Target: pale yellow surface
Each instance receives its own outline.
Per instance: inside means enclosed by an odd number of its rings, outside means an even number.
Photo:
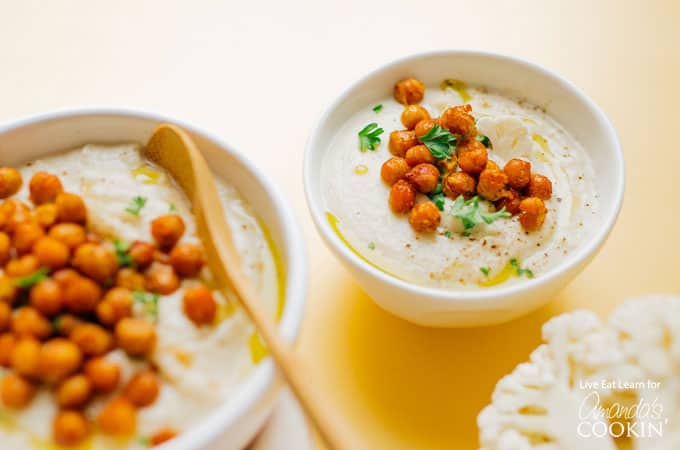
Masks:
[[[307,235],[311,265],[310,298],[299,346],[313,370],[312,377],[346,416],[366,450],[471,449],[477,445],[476,414],[488,401],[495,382],[525,358],[538,343],[541,323],[554,314],[585,306],[604,314],[628,296],[655,291],[680,292],[678,206],[680,162],[680,1],[654,1],[442,1],[438,2],[345,0],[341,2],[259,1],[63,1],[3,1],[0,5],[0,121],[60,107],[95,104],[144,107],[174,115],[214,131],[248,153],[283,189]],[[306,209],[301,178],[302,153],[305,141],[320,113],[343,88],[370,69],[410,52],[455,47],[491,50],[523,57],[550,67],[573,81],[605,109],[620,133],[628,166],[626,198],[619,222],[602,252],[581,276],[542,310],[507,325],[469,330],[432,330],[414,326],[392,317],[375,306],[328,251],[317,236]]]

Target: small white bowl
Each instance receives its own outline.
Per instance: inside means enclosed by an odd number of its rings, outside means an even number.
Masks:
[[[79,109],[47,113],[0,125],[0,159],[3,165],[15,165],[53,153],[91,143],[146,142],[157,125],[164,122],[178,124],[190,133],[204,154],[215,173],[234,185],[253,207],[257,214],[267,225],[280,253],[285,272],[285,308],[279,324],[280,334],[291,343],[297,336],[304,311],[307,271],[305,247],[297,224],[285,200],[265,175],[230,145],[216,137],[178,120],[147,112],[113,109]],[[161,447],[165,450],[191,450],[213,448],[224,450],[240,450],[250,441],[261,427],[273,408],[280,386],[271,359],[266,359],[260,363],[232,397],[212,411],[206,411],[206,417],[194,428],[186,431]]]
[[[408,56],[373,71],[347,89],[324,113],[309,139],[306,148],[304,166],[304,181],[308,205],[317,228],[326,242],[378,305],[400,317],[420,325],[442,327],[471,326],[497,323],[513,319],[542,305],[577,275],[595,255],[614,225],[623,200],[624,188],[624,159],[615,130],[601,109],[572,84],[554,73],[532,63],[502,55],[473,51],[441,51]],[[367,264],[348,249],[334,232],[325,217],[326,209],[322,194],[321,166],[330,143],[339,128],[356,112],[391,94],[395,81],[413,76],[429,86],[438,84],[445,78],[461,79],[470,84],[496,89],[546,108],[547,112],[579,140],[591,157],[597,178],[594,182],[600,197],[601,213],[597,230],[557,266],[533,280],[510,285],[469,291],[425,287],[397,279]]]

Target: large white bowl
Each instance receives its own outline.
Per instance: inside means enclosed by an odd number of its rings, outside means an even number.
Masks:
[[[285,307],[279,327],[282,336],[290,342],[296,338],[303,314],[306,294],[306,256],[300,232],[289,207],[281,195],[264,174],[232,147],[218,138],[174,119],[140,111],[99,109],[80,109],[43,114],[0,125],[0,160],[2,165],[15,165],[46,155],[90,143],[146,142],[158,123],[169,122],[181,126],[190,133],[204,154],[215,173],[234,185],[253,207],[258,215],[268,227],[280,253],[285,272]],[[270,413],[278,393],[279,385],[271,359],[261,362],[230,399],[212,411],[206,411],[206,416],[199,424],[163,446],[164,450],[187,450],[216,448],[219,439],[219,450],[240,450],[250,441]]]
[[[421,325],[443,327],[484,325],[506,321],[524,314],[548,301],[583,269],[602,245],[614,224],[621,206],[624,192],[624,160],[615,130],[601,109],[572,84],[554,73],[534,64],[515,58],[474,51],[440,51],[406,57],[373,71],[347,89],[326,111],[308,140],[304,164],[304,182],[309,209],[318,230],[326,242],[377,304],[398,316]],[[597,177],[594,181],[600,197],[601,213],[596,231],[561,263],[536,279],[511,285],[468,291],[425,287],[397,279],[369,265],[348,249],[333,231],[325,217],[326,208],[322,193],[321,166],[330,143],[339,128],[356,112],[391,94],[394,82],[407,77],[415,77],[429,86],[437,86],[445,78],[461,79],[471,84],[497,89],[541,106],[581,142],[592,159]]]

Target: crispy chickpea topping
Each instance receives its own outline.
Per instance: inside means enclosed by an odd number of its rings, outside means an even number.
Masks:
[[[84,373],[90,383],[91,388],[96,392],[101,393],[107,393],[112,391],[117,387],[120,380],[120,368],[117,364],[102,357],[97,357],[89,360],[84,367]]]
[[[135,374],[124,389],[124,396],[134,405],[138,407],[145,407],[150,405],[157,399],[159,392],[159,382],[157,377],[151,370],[147,370]]]
[[[439,180],[439,171],[435,165],[424,163],[414,167],[406,174],[406,178],[419,192],[426,193],[430,192],[436,188]]]
[[[410,78],[399,81],[394,87],[394,98],[400,103],[406,105],[410,105],[418,103],[423,99],[425,88],[424,84],[420,81],[414,78]]]
[[[10,306],[8,303],[0,302],[0,332],[4,332],[10,328],[12,317],[12,311]]]
[[[20,173],[17,169],[13,168],[5,167],[0,167],[0,198],[4,199],[13,195],[17,193],[21,187],[23,182],[22,177]]]
[[[0,382],[0,398],[5,406],[16,409],[22,408],[28,405],[34,396],[37,388],[29,381],[16,373],[9,373],[2,378]]]
[[[151,221],[151,233],[154,238],[161,248],[171,248],[177,243],[184,233],[185,229],[185,225],[183,220],[179,215],[173,214],[161,216]]]
[[[33,215],[35,220],[41,227],[46,229],[54,225],[57,219],[57,208],[55,204],[51,203],[46,203],[38,206],[35,210]]]
[[[140,241],[133,242],[128,251],[128,253],[132,259],[136,267],[142,270],[148,267],[154,260],[154,253],[156,249],[153,245],[146,242]]]
[[[0,206],[0,221],[4,226],[5,232],[12,233],[17,224],[31,220],[31,214],[29,206],[19,200],[9,199]]]
[[[63,301],[66,306],[71,312],[79,314],[88,313],[94,311],[102,296],[102,289],[96,282],[91,279],[78,275],[63,282]]]
[[[52,238],[64,243],[68,248],[72,250],[84,243],[86,240],[86,234],[85,230],[81,225],[73,223],[61,223],[53,226],[49,231],[48,235]]]
[[[180,281],[172,266],[164,264],[156,264],[147,270],[145,286],[147,290],[164,295],[172,294],[179,286]]]
[[[451,172],[443,180],[443,190],[446,196],[455,200],[459,195],[463,195],[466,197],[472,196],[475,192],[476,186],[476,181],[474,177],[464,172]]]
[[[425,135],[436,125],[440,125],[439,119],[424,119],[417,123],[414,129],[415,135],[418,139],[419,138]]]
[[[34,308],[29,306],[23,306],[15,310],[12,318],[11,329],[18,337],[33,337],[39,339],[44,339],[50,336],[52,332],[52,327],[50,322]]]
[[[453,134],[465,137],[473,141],[477,133],[474,117],[470,113],[472,109],[470,105],[465,105],[463,106],[455,106],[447,109],[442,112],[440,119],[442,127],[449,130]]]
[[[384,182],[391,186],[398,181],[405,178],[410,169],[409,165],[405,159],[400,157],[392,157],[384,162],[381,168],[381,177]]]
[[[48,278],[37,283],[30,289],[29,298],[30,305],[42,314],[46,316],[53,316],[60,312],[63,306],[62,286],[52,278]]]
[[[76,326],[70,334],[69,338],[86,356],[99,356],[104,354],[113,348],[113,336],[101,326],[91,323],[83,323]]]
[[[53,438],[56,443],[63,446],[73,446],[85,440],[89,432],[89,425],[84,415],[80,412],[72,410],[65,410],[58,412],[53,423]]]
[[[123,397],[119,397],[110,401],[106,404],[97,417],[97,422],[101,431],[106,434],[116,436],[127,436],[131,435],[135,432],[137,424],[137,417],[135,407],[130,401]]]
[[[51,237],[46,236],[38,239],[33,246],[33,253],[37,258],[41,266],[45,266],[55,270],[63,267],[68,263],[70,253],[68,246],[62,242]]]
[[[111,326],[123,318],[132,316],[133,301],[132,296],[132,292],[128,289],[124,287],[115,287],[108,291],[97,307],[96,312],[99,319],[103,324]]]
[[[211,290],[201,284],[200,286],[189,288],[185,292],[183,298],[183,306],[186,316],[198,326],[208,324],[212,324],[215,318],[217,308],[217,304],[212,294]]]
[[[408,149],[418,144],[415,132],[408,130],[396,130],[390,133],[388,145],[389,151],[395,156],[403,158]]]
[[[58,194],[63,193],[63,187],[61,182],[57,176],[41,171],[35,173],[32,177],[29,183],[29,189],[31,201],[36,205],[40,205],[55,201]]]
[[[155,331],[153,325],[143,319],[131,318],[124,318],[116,324],[115,331],[115,335],[118,345],[131,356],[142,356],[151,352],[155,345],[156,337]]]
[[[18,293],[18,289],[12,279],[6,275],[0,275],[0,301],[9,304],[13,304],[17,297]]]
[[[5,333],[0,336],[0,366],[8,368],[11,367],[11,358],[12,352],[16,343],[16,338],[14,334],[10,333]]]
[[[44,230],[36,223],[28,221],[17,224],[13,232],[14,247],[19,254],[25,254],[31,251],[34,245],[40,238],[44,236]]]
[[[36,256],[32,254],[22,255],[20,258],[10,260],[5,267],[5,274],[8,276],[13,278],[27,276],[37,271],[40,267],[40,262]]]
[[[92,386],[90,381],[85,375],[77,374],[63,380],[56,388],[56,396],[58,405],[63,408],[79,408],[86,404],[89,400],[92,394]]]
[[[428,202],[418,203],[411,211],[409,217],[409,222],[415,231],[421,233],[430,233],[436,231],[441,219],[440,211],[436,205],[433,202],[429,201]]]
[[[46,380],[60,380],[73,373],[80,367],[83,355],[78,347],[67,339],[61,338],[55,338],[43,344],[40,353],[40,362],[39,364],[41,377]]]
[[[116,276],[115,285],[121,287],[126,288],[131,291],[139,291],[144,290],[145,284],[145,277],[134,269],[127,267],[119,270]]]
[[[532,174],[532,175],[527,188],[528,195],[531,197],[536,197],[543,200],[549,200],[552,195],[552,183],[549,178],[539,174]]]
[[[435,159],[429,149],[424,145],[417,145],[408,149],[405,155],[405,159],[408,165],[409,166],[413,167],[419,164],[427,163],[430,164],[435,164]]]
[[[485,170],[480,174],[477,189],[478,193],[484,198],[490,201],[494,201],[498,200],[504,196],[506,192],[507,180],[507,175],[503,172],[499,170]]]
[[[198,275],[204,264],[203,251],[199,245],[188,243],[179,243],[174,247],[170,253],[170,262],[172,267],[179,276],[186,277],[193,277]]]
[[[389,204],[391,209],[396,213],[407,213],[415,204],[416,189],[406,180],[399,180],[391,187],[389,198]]]
[[[61,222],[85,223],[87,219],[87,208],[82,198],[77,195],[69,193],[61,193],[56,197],[57,219]]]
[[[12,369],[18,374],[31,379],[38,378],[40,374],[40,356],[41,346],[39,341],[31,337],[26,337],[18,340],[15,345],[12,351],[10,360]]]
[[[111,279],[118,268],[118,262],[114,251],[110,248],[101,244],[86,242],[78,247],[75,251],[72,261],[73,266],[89,277],[101,283]]]
[[[177,431],[171,428],[163,428],[152,435],[150,441],[150,446],[157,446],[170,440],[176,437],[178,433]]]
[[[519,209],[521,198],[519,192],[514,189],[510,188],[504,193],[502,198],[495,202],[496,208],[500,210],[504,207],[506,211],[514,215],[519,213],[520,209]]]
[[[488,160],[488,150],[478,141],[472,139],[465,142],[458,147],[458,164],[463,172],[465,172],[471,175],[479,175],[486,167]]]
[[[507,162],[503,169],[508,178],[508,184],[513,188],[519,190],[523,188],[529,184],[531,176],[531,163],[520,159],[514,158]]]
[[[430,119],[430,115],[426,109],[419,105],[407,105],[404,109],[401,115],[401,122],[408,130],[413,130],[418,123],[423,120]]]
[[[540,228],[543,224],[547,213],[547,209],[542,199],[535,197],[528,197],[521,201],[519,207],[520,213],[519,220],[523,228],[527,231],[534,231]]]

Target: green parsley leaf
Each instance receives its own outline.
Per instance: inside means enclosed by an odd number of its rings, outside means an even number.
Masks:
[[[134,266],[134,262],[131,256],[126,252],[130,249],[130,244],[119,240],[113,240],[114,247],[119,266],[123,267]]]
[[[151,442],[151,439],[147,436],[141,436],[138,438],[138,442],[141,446],[145,447],[149,447]]]
[[[462,234],[466,236],[470,235],[472,229],[477,225],[483,223],[490,224],[499,218],[511,217],[511,214],[506,211],[504,206],[500,211],[490,213],[482,210],[480,204],[480,199],[477,195],[466,202],[462,195],[457,197],[451,209],[452,216],[459,218],[463,224],[464,230]]]
[[[446,196],[443,193],[439,192],[440,193],[430,194],[428,195],[432,202],[437,206],[440,211],[444,210]]]
[[[170,213],[174,213],[177,212],[177,208],[175,204],[172,202],[171,203],[170,201],[168,210]]]
[[[131,201],[129,205],[125,210],[127,212],[133,215],[138,216],[141,210],[145,206],[147,199],[143,197],[139,196],[135,196]]]
[[[520,267],[519,262],[516,258],[512,258],[510,261],[510,265],[514,268],[518,277],[525,275],[529,278],[533,278],[534,276],[533,272],[529,269],[523,268]]]
[[[490,139],[485,135],[477,135],[476,138],[476,140],[480,142],[487,148],[491,148],[492,145]]]
[[[444,236],[450,239],[452,235],[451,231],[450,230],[446,230],[444,233]]]
[[[142,291],[134,291],[132,295],[134,301],[138,303],[143,306],[146,313],[150,316],[156,321],[158,317],[158,301],[160,296],[154,293]]]
[[[377,113],[381,111],[383,109],[383,105],[382,104],[378,104],[372,108],[373,111]]]
[[[480,267],[480,271],[486,276],[488,277],[491,269],[488,267]]]
[[[38,270],[32,274],[14,279],[14,283],[17,287],[22,288],[29,288],[43,280],[47,278],[47,274],[49,273],[49,267],[43,267]]]
[[[366,126],[358,133],[359,139],[359,145],[360,151],[364,152],[368,150],[375,151],[380,144],[381,140],[379,136],[385,131],[379,127],[377,123],[371,123]]]
[[[447,159],[451,158],[452,153],[456,147],[457,143],[457,137],[438,125],[434,125],[426,134],[420,137],[420,141],[427,147],[436,159]]]
[[[368,243],[368,247],[370,250],[374,250],[376,247],[374,242],[370,242]]]

